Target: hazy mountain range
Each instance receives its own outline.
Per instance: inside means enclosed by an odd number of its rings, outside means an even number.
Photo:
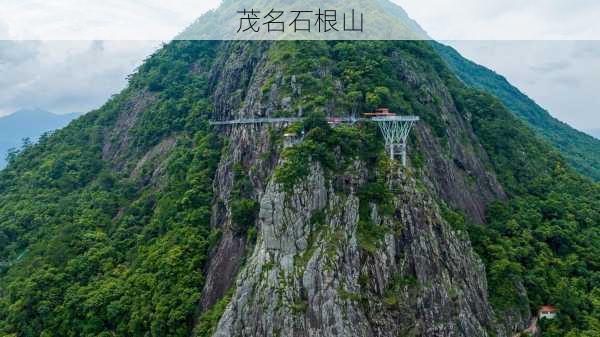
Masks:
[[[36,139],[44,133],[61,128],[65,126],[72,120],[80,115],[80,113],[58,114],[36,108],[31,109],[23,109],[4,117],[0,117],[0,168],[4,168],[6,156],[9,149],[14,148],[19,148],[22,144],[24,138],[28,138],[32,141],[38,140]]]

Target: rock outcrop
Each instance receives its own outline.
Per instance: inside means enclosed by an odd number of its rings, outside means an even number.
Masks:
[[[384,215],[377,205],[371,205],[371,221],[387,231],[384,238],[365,247],[359,243],[357,228],[360,221],[358,190],[370,174],[359,160],[352,169],[332,180],[318,165],[293,194],[285,194],[272,175],[281,157],[282,145],[273,140],[273,132],[281,129],[282,125],[258,125],[223,128],[219,131],[229,140],[217,173],[212,224],[222,230],[222,239],[214,250],[206,271],[206,281],[201,301],[201,310],[208,310],[230,289],[234,294],[217,327],[215,336],[495,336],[507,336],[506,328],[497,323],[488,300],[484,266],[474,254],[464,233],[454,233],[441,215],[440,207],[444,204],[465,214],[469,222],[485,222],[485,207],[490,201],[505,198],[504,191],[489,168],[488,158],[471,128],[468,115],[460,114],[441,78],[423,76],[413,62],[405,61],[395,74],[423,96],[418,98],[426,108],[437,112],[445,125],[443,138],[436,134],[428,122],[419,123],[414,133],[411,150],[422,158],[422,165],[385,177],[392,191],[394,212]],[[270,42],[251,44],[232,42],[221,47],[224,55],[213,67],[211,75],[215,119],[265,116],[283,110],[294,115],[304,115],[302,105],[295,104],[305,96],[295,75],[285,75],[285,70],[268,59]],[[260,203],[256,245],[250,244],[232,229],[230,195],[235,183],[234,168],[238,164],[249,176],[253,191],[251,197]],[[335,190],[333,180],[343,179],[344,193]]]
[[[359,217],[359,199],[353,187],[348,195],[336,193],[320,168],[315,167],[309,178],[291,194],[286,194],[278,184],[271,180],[260,201],[259,238],[253,253],[238,276],[233,297],[218,326],[215,336],[445,336],[488,336],[490,331],[501,337],[506,333],[495,330],[492,311],[488,303],[484,269],[466,241],[456,236],[442,218],[437,203],[407,171],[387,178],[387,182],[396,192],[393,202],[394,210],[391,215],[383,215],[377,205],[370,205],[373,224],[385,228],[386,234],[381,242],[372,242],[373,250],[362,248],[358,237]],[[360,186],[368,173],[358,162],[347,175],[350,186]]]

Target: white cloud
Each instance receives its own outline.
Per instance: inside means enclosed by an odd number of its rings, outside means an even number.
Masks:
[[[0,41],[0,115],[11,113],[21,108],[40,107],[57,113],[84,112],[98,107],[112,95],[122,89],[126,84],[126,76],[134,71],[139,64],[161,44],[157,41]]]
[[[218,7],[219,2],[214,0],[173,0],[169,1],[149,0],[51,0],[2,0],[2,9],[0,13],[0,21],[9,27],[8,37],[12,39],[45,40],[169,40],[203,13],[212,8]],[[3,32],[0,28],[0,38]]]
[[[600,72],[600,41],[452,41],[448,43],[456,48],[466,57],[491,69],[504,76],[514,85],[559,119],[566,122],[572,126],[581,129],[600,128],[600,96],[596,93],[600,92],[600,82],[597,77]]]
[[[445,40],[600,40],[600,2],[596,0],[480,0],[393,0],[407,11],[434,39]]]
[[[219,5],[219,0],[63,0],[2,0],[2,9],[0,13],[0,39],[3,35],[1,22],[10,27],[9,36],[14,39],[75,40],[169,40],[203,13]],[[591,40],[600,39],[600,1],[594,0],[392,0],[400,5],[436,39],[447,40]]]

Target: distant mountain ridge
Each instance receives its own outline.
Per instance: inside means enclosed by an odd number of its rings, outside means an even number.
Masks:
[[[468,85],[485,91],[495,96],[518,117],[526,122],[542,137],[560,151],[567,161],[579,172],[600,182],[600,135],[600,130],[592,131],[596,138],[573,128],[567,124],[555,118],[548,112],[510,83],[502,76],[489,69],[475,63],[461,56],[455,49],[437,42],[431,42],[432,46],[461,80]]]
[[[0,169],[4,167],[6,155],[11,148],[19,148],[22,144],[23,138],[28,138],[32,141],[36,141],[43,133],[61,128],[67,125],[73,119],[81,115],[81,113],[57,114],[37,108],[22,109],[12,114],[6,116],[0,117]]]

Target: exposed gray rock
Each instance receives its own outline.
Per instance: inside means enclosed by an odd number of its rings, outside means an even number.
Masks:
[[[143,185],[157,185],[164,172],[166,163],[165,160],[177,143],[177,137],[173,136],[164,139],[159,143],[150,149],[137,163],[130,175],[131,179],[139,179]]]
[[[121,112],[115,124],[105,136],[105,140],[102,151],[102,158],[113,163],[116,169],[121,169],[126,163],[126,159],[127,151],[132,147],[130,143],[131,138],[130,131],[136,124],[139,118],[140,114],[150,107],[156,100],[156,95],[143,91],[133,96],[126,102],[122,103],[120,108]]]
[[[261,199],[259,226],[260,233],[254,252],[238,276],[232,300],[222,317],[214,336],[411,336],[487,336],[492,329],[499,336],[505,336],[505,332],[494,326],[492,310],[488,303],[484,269],[466,241],[457,238],[439,214],[438,206],[430,196],[417,187],[417,181],[404,175],[389,178],[389,184],[398,191],[394,199],[395,212],[393,216],[379,214],[378,206],[372,205],[371,217],[374,223],[385,227],[388,233],[375,251],[368,252],[360,246],[358,236],[359,200],[354,190],[348,196],[336,193],[319,168],[315,167],[312,174],[291,194],[284,193],[279,185],[271,181]],[[357,163],[358,170],[348,174],[357,187],[365,173]],[[322,214],[323,220],[315,221],[315,214]]]
[[[248,126],[222,129],[223,135],[230,140],[217,170],[214,187],[216,197],[213,209],[212,226],[222,229],[223,237],[219,244],[213,252],[206,273],[206,282],[203,290],[200,308],[202,311],[211,307],[231,286],[244,258],[245,250],[245,237],[239,237],[232,234],[231,214],[229,203],[230,194],[234,183],[233,168],[235,164],[240,164],[248,171],[254,190],[254,197],[258,199],[262,195],[276,163],[276,158],[268,127],[252,125]],[[214,102],[221,120],[233,115],[238,116],[259,116],[266,106],[272,110],[277,96],[271,96],[271,99],[265,101],[261,100],[261,87],[263,82],[274,73],[273,69],[265,67],[264,60],[259,57],[261,49],[245,49],[234,44],[232,48],[241,48],[246,57],[240,57],[215,67],[212,75],[214,79]],[[245,96],[234,108],[230,99],[227,95],[230,91],[243,92]],[[229,111],[225,110],[230,108],[234,110]]]
[[[452,97],[443,83],[438,79],[427,78],[412,65],[404,60],[404,66],[398,69],[400,78],[407,82],[415,92],[421,92],[420,100],[432,111],[436,111],[443,122],[444,137],[445,143],[441,142],[428,123],[417,123],[414,131],[416,142],[409,150],[414,153],[418,153],[424,160],[424,177],[428,187],[435,191],[448,205],[465,213],[469,220],[475,223],[485,223],[485,207],[492,201],[506,198],[505,192],[493,173],[488,171],[489,163],[489,158],[474,133],[466,116],[461,115],[454,104]],[[438,103],[433,100],[432,96],[440,98]]]

